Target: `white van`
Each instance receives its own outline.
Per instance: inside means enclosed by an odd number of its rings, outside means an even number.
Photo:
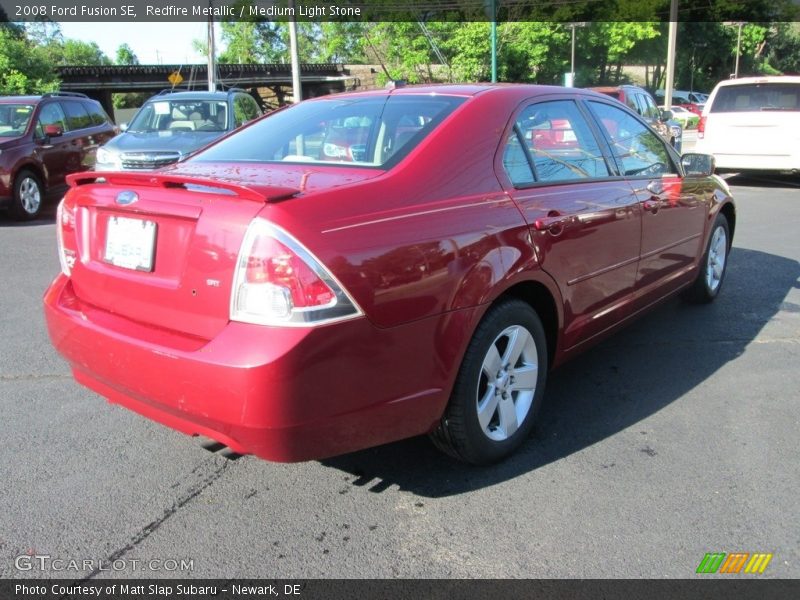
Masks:
[[[767,77],[753,77],[722,81],[714,89],[701,115],[695,151],[714,155],[718,169],[731,170],[747,170],[800,171],[800,76],[771,76]]]

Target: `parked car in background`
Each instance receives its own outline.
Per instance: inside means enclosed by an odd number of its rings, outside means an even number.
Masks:
[[[208,436],[236,451],[282,462],[321,458],[426,433],[445,451],[472,464],[501,460],[526,440],[540,408],[549,371],[682,289],[690,300],[709,303],[720,293],[737,217],[727,185],[712,173],[712,157],[695,154],[680,156],[636,112],[608,97],[585,90],[550,86],[442,85],[342,94],[305,101],[252,123],[177,164],[152,173],[93,173],[70,176],[72,187],[59,207],[57,222],[61,269],[43,300],[52,343],[69,362],[77,380],[111,400],[187,434]]]
[[[152,170],[175,162],[245,123],[261,116],[262,111],[251,95],[243,90],[232,89],[224,92],[194,91],[175,91],[167,90],[149,99],[134,116],[131,123],[123,126],[124,132],[107,143],[97,152],[96,171],[119,170]]]
[[[669,109],[672,114],[672,120],[678,122],[684,130],[697,128],[700,118],[700,116],[681,106],[673,105]],[[664,110],[665,106],[659,106],[660,109]]]
[[[631,85],[621,85],[619,86],[606,86],[587,88],[616,99],[635,111],[641,116],[666,140],[680,153],[682,146],[682,128],[679,122],[673,120],[671,112],[659,109],[650,93],[640,87]]]
[[[800,169],[800,76],[772,76],[768,77],[752,77],[721,81],[713,90],[700,121],[698,131],[697,150],[714,155],[719,169],[739,171],[748,170],[765,170],[797,173]]]
[[[19,220],[33,219],[39,214],[46,195],[58,193],[66,189],[66,175],[91,168],[95,161],[95,153],[100,145],[115,135],[115,127],[99,103],[82,94],[63,92],[56,92],[38,96],[0,96],[0,206],[9,208],[12,216]]]
[[[674,90],[672,97],[672,106],[680,106],[691,112],[700,115],[704,105],[709,95],[698,92],[690,92],[678,90]],[[660,104],[664,104],[665,98],[665,94],[664,90],[657,90],[655,96]]]

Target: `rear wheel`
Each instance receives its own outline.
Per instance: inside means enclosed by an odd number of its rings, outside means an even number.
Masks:
[[[507,300],[495,306],[485,315],[468,346],[446,411],[432,439],[437,446],[452,456],[473,464],[488,464],[506,457],[518,447],[530,433],[543,396],[548,367],[546,339],[541,321],[535,311],[527,304],[518,300]]]
[[[40,212],[43,198],[43,188],[38,178],[31,171],[23,170],[17,176],[14,183],[13,194],[13,200],[11,210],[13,217],[18,220],[30,220],[36,218]]]
[[[718,214],[714,222],[708,244],[696,279],[692,286],[687,291],[684,296],[688,301],[696,303],[709,303],[717,297],[722,286],[727,268],[727,260],[730,248],[730,236],[727,218],[722,214]]]

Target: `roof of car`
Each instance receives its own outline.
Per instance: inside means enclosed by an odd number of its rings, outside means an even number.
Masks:
[[[767,83],[800,83],[800,76],[756,76],[752,77],[744,77],[736,79],[724,80],[717,84],[719,87],[724,86]]]
[[[644,89],[636,85],[628,84],[620,84],[622,85],[608,86],[598,86],[585,88],[602,93],[620,90],[621,89],[631,89],[642,90]]]
[[[522,93],[531,96],[543,94],[564,93],[590,94],[592,93],[580,88],[567,88],[560,86],[510,83],[478,84],[438,84],[404,85],[400,87],[377,89],[320,96],[309,101],[321,101],[335,99],[339,97],[370,97],[392,95],[441,95],[471,97],[486,93],[515,95]]]
[[[4,96],[0,97],[0,103],[37,103],[42,100],[42,96],[37,96],[30,95],[26,96]]]
[[[40,95],[0,96],[0,103],[17,103],[21,102],[32,103],[37,103],[47,99],[69,99],[85,101],[98,102],[82,93],[55,91],[57,92],[50,92]]]
[[[148,100],[158,99],[183,100],[226,100],[230,93],[243,91],[241,90],[219,91],[189,91],[171,92],[167,90],[152,97]]]

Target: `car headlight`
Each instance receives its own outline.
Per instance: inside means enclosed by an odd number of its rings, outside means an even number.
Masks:
[[[120,166],[121,164],[120,156],[116,153],[103,147],[102,147],[97,150],[96,161],[97,163],[110,164],[117,166]]]

